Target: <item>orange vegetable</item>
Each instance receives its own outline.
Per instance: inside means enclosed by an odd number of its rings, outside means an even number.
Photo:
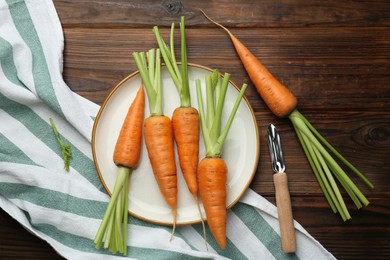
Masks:
[[[227,193],[226,188],[228,168],[223,158],[213,157],[206,158],[202,159],[198,168],[198,176],[200,193],[205,210],[207,214],[207,222],[214,237],[221,248],[225,250],[226,244],[226,199]]]
[[[97,232],[94,242],[97,249],[99,249],[105,235],[104,248],[108,248],[114,254],[118,252],[127,255],[127,235],[128,213],[128,201],[129,179],[130,174],[136,167],[140,157],[142,137],[142,128],[144,116],[144,91],[143,86],[141,86],[127,113],[120,132],[114,151],[113,159],[118,168],[118,173],[113,192],[100,226]]]
[[[144,116],[144,90],[142,85],[137,94],[137,95],[129,109],[129,110],[122,127],[115,147],[113,159],[116,165],[126,167],[132,169],[136,167],[140,158],[142,137],[142,127]]]
[[[174,150],[172,126],[171,120],[168,117],[160,115],[162,116],[152,116],[145,119],[144,126],[144,135],[146,147],[152,168],[159,187],[167,203],[175,213],[177,204],[177,184],[176,167],[174,155]]]
[[[230,76],[231,75],[226,72],[221,83],[219,71],[215,70],[210,75],[206,76],[206,89],[207,109],[206,114],[204,108],[200,80],[196,79],[196,88],[203,138],[206,149],[206,157],[202,159],[198,167],[198,176],[199,190],[206,214],[208,225],[215,239],[221,248],[225,250],[226,242],[226,215],[227,177],[228,169],[222,157],[223,147],[234,118],[246,89],[247,85],[243,84],[224,127],[222,129],[222,114]]]
[[[275,115],[282,118],[288,116],[292,112],[293,112],[297,105],[297,99],[280,81],[276,79],[262,63],[224,26],[214,21],[202,11],[206,18],[226,31],[231,39],[238,54],[250,78],[263,100]]]
[[[144,138],[149,158],[155,178],[158,184],[159,188],[167,203],[172,210],[173,216],[173,228],[171,238],[172,239],[175,231],[177,211],[177,184],[176,165],[174,151],[174,145],[172,125],[171,119],[164,115],[163,116],[162,95],[161,64],[160,49],[152,49],[147,52],[134,52],[133,55],[146,89],[148,98],[150,111],[151,115],[144,120]]]
[[[195,108],[189,107],[179,107],[174,110],[172,117],[174,135],[177,146],[178,153],[180,166],[182,171],[189,190],[196,200],[198,195],[197,170],[198,165],[199,161],[199,116],[198,112]]]

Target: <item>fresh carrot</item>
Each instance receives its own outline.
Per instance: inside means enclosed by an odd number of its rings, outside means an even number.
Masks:
[[[202,11],[206,18],[222,28],[226,31],[231,39],[236,50],[250,78],[263,100],[274,114],[279,117],[286,117],[294,110],[297,105],[297,99],[281,82],[277,80],[261,62],[225,27],[214,21]]]
[[[126,117],[121,130],[114,150],[114,155],[113,159],[116,165],[126,167],[132,169],[136,167],[138,163],[140,158],[142,137],[142,127],[144,116],[144,89],[142,85],[137,93],[136,97],[133,102],[129,109],[128,113]]]
[[[328,150],[332,153],[342,162],[361,178],[368,187],[373,188],[373,184],[357,169],[346,159],[328,142],[319,133],[297,109],[297,100],[295,96],[269,72],[263,64],[226,28],[209,17],[201,10],[207,19],[225,30],[228,34],[246,70],[257,90],[263,100],[274,114],[279,117],[288,117],[291,121],[315,175],[320,185],[328,202],[334,213],[338,212],[344,221],[351,218],[335,180],[335,177],[343,187],[354,202],[357,208],[362,208],[362,202],[365,206],[370,203],[362,193],[328,152]]]
[[[226,203],[227,189],[226,191],[228,167],[222,157],[222,150],[230,128],[247,86],[246,83],[242,86],[238,96],[224,128],[222,130],[222,113],[229,80],[231,74],[225,73],[223,80],[221,81],[219,72],[215,69],[211,75],[206,76],[207,117],[204,112],[200,79],[196,79],[196,86],[202,133],[206,149],[206,157],[202,159],[199,165],[198,170],[199,190],[206,214],[207,218],[207,222],[213,235],[219,246],[224,250],[226,246]]]
[[[226,202],[227,192],[226,188],[228,169],[224,159],[217,157],[205,157],[200,161],[198,172],[198,178],[201,197],[207,216],[207,223],[214,237],[221,248],[225,250],[226,244],[226,220],[227,222],[226,213]]]
[[[176,165],[174,151],[174,145],[172,123],[169,117],[163,115],[162,100],[161,59],[159,49],[151,49],[146,54],[143,52],[134,52],[133,55],[146,89],[148,98],[151,115],[145,119],[144,126],[144,138],[149,158],[155,178],[158,184],[159,188],[167,203],[172,210],[173,214],[173,228],[171,238],[172,239],[175,231],[177,211],[177,184]]]
[[[191,107],[179,107],[174,110],[172,117],[173,128],[174,136],[177,146],[178,153],[180,166],[187,185],[189,190],[194,197],[199,205],[198,198],[197,170],[199,161],[199,136],[200,132],[199,127],[199,116],[198,112],[195,108]]]
[[[180,69],[176,60],[174,48],[174,34],[175,24],[172,22],[170,38],[170,49],[164,41],[157,26],[154,26],[153,31],[162,54],[162,56],[175,85],[180,97],[180,106],[175,109],[172,115],[172,119],[174,138],[176,142],[180,166],[188,188],[194,198],[197,205],[204,233],[204,238],[206,243],[206,235],[204,222],[201,211],[198,196],[198,191],[197,170],[199,162],[199,136],[200,132],[199,119],[199,114],[197,109],[191,106],[191,100],[188,76],[188,67],[185,28],[185,19],[182,15],[180,22],[181,50],[181,64]]]
[[[147,148],[149,157],[153,171],[161,191],[168,205],[175,211],[177,203],[177,185],[176,166],[174,156],[174,152],[172,124],[170,118],[166,116],[161,115],[159,116],[152,116],[145,119],[144,128],[145,143]]]
[[[118,167],[118,174],[112,195],[104,216],[95,238],[94,243],[99,250],[105,234],[104,248],[108,248],[113,254],[118,253],[127,254],[127,235],[128,213],[128,202],[129,176],[136,167],[140,158],[142,135],[142,127],[144,115],[144,90],[142,84],[126,115],[115,146],[113,158],[114,162]]]

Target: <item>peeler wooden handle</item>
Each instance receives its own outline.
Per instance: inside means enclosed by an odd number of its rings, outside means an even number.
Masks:
[[[287,175],[284,171],[280,173],[274,173],[273,178],[275,187],[276,199],[277,208],[279,221],[281,238],[282,248],[285,253],[292,253],[296,251],[296,241],[295,234],[291,204],[290,196],[288,186],[288,182]]]

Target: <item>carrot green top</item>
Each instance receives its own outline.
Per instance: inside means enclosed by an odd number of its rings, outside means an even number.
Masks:
[[[185,25],[184,16],[182,16],[180,22],[181,48],[181,70],[180,70],[176,60],[174,49],[174,33],[175,25],[173,22],[171,26],[170,41],[170,45],[166,44],[163,39],[161,35],[157,26],[152,27],[154,33],[165,64],[176,87],[179,93],[180,97],[180,102],[182,107],[190,107],[191,105],[189,85],[188,74],[188,70],[187,51],[186,46]]]
[[[222,80],[218,71],[214,70],[211,74],[206,76],[206,99],[207,111],[205,116],[201,88],[201,83],[199,79],[196,80],[197,98],[198,98],[199,110],[201,122],[201,127],[204,141],[206,148],[206,157],[221,157],[223,146],[236,113],[247,86],[246,84],[243,84],[225,126],[222,131],[222,114],[226,95],[230,77],[230,74],[226,73],[225,74]]]
[[[145,87],[147,93],[149,104],[150,112],[152,116],[158,116],[163,115],[162,102],[162,96],[161,63],[161,57],[159,49],[151,49],[147,52],[134,52],[133,55],[134,58]]]

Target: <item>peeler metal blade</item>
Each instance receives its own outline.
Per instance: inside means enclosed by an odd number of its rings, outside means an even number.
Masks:
[[[272,165],[272,168],[276,174],[277,173],[284,172],[285,170],[285,164],[284,162],[282,148],[281,144],[280,137],[276,128],[273,124],[269,124],[268,131],[268,143]]]

